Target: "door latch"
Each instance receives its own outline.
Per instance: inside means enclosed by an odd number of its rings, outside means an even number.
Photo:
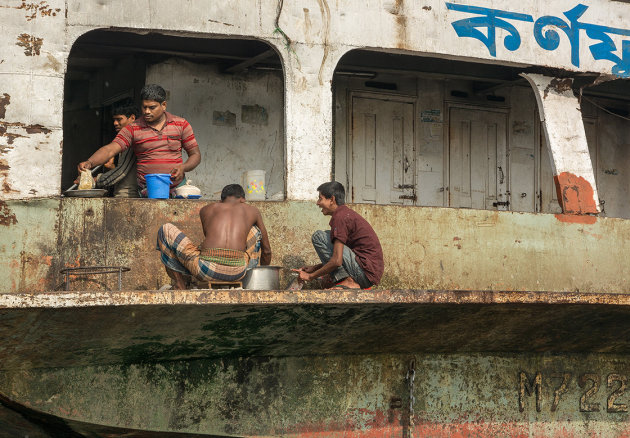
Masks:
[[[510,203],[509,201],[502,201],[504,202],[499,201],[497,202],[493,202],[493,207],[503,206],[507,207],[511,204]]]
[[[415,185],[413,184],[398,184],[397,188],[400,189],[411,189],[415,188]]]
[[[404,199],[413,200],[415,202],[417,200],[417,196],[414,194],[412,195],[401,195],[400,194],[399,199]]]

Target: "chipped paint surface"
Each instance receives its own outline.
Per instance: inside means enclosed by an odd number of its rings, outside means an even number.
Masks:
[[[70,420],[66,424],[77,426],[78,421],[128,428],[210,434],[217,436],[365,437],[397,436],[468,437],[576,436],[622,437],[628,434],[628,414],[607,411],[607,399],[614,390],[606,388],[607,375],[628,376],[627,356],[582,355],[502,354],[468,355],[410,354],[404,355],[225,358],[220,361],[203,360],[133,365],[126,367],[107,366],[64,369],[46,369],[0,374],[0,386],[29,407]],[[528,377],[541,373],[540,413],[536,407],[537,394],[519,396],[519,376],[522,371]],[[588,383],[581,388],[578,381],[584,375],[598,378],[602,382],[595,394],[587,399],[598,411],[580,412],[580,399],[588,389]],[[415,406],[409,416],[409,393],[405,378],[410,359],[416,362]],[[561,392],[554,410],[554,396],[565,374],[569,375],[565,391]],[[617,397],[615,404],[627,401]]]
[[[460,290],[570,291],[627,293],[630,280],[630,271],[617,261],[628,258],[627,248],[620,244],[630,233],[630,222],[621,219],[599,218],[592,224],[561,221],[553,215],[441,208],[356,205],[350,205],[371,223],[379,236],[384,251],[386,268],[380,288],[394,288]],[[164,201],[144,200],[64,198],[60,200],[34,201],[8,201],[5,206],[18,222],[7,229],[10,243],[0,247],[0,280],[0,292],[15,292],[58,290],[63,289],[63,277],[58,271],[64,267],[105,265],[128,266],[132,270],[123,275],[123,290],[152,290],[170,282],[164,271],[155,248],[156,231],[163,223],[172,222],[194,241],[201,241],[198,211],[206,202],[180,200]],[[269,232],[273,253],[272,263],[284,266],[282,286],[288,280],[289,268],[295,268],[318,261],[309,239],[316,229],[328,229],[328,219],[319,212],[314,202],[268,202],[255,204],[260,209]],[[83,280],[74,277],[70,283],[70,290],[97,290],[117,288],[116,276],[93,276]],[[588,215],[565,215],[570,218],[596,218]],[[135,221],[138,217],[147,218],[141,226]],[[411,228],[400,224],[416,224]]]
[[[291,268],[316,261],[309,234],[328,224],[311,201],[316,184],[330,178],[332,163],[332,75],[339,59],[352,48],[368,48],[467,60],[550,67],[582,72],[609,72],[610,63],[586,58],[578,69],[566,57],[536,48],[528,37],[517,52],[502,49],[492,58],[478,41],[458,39],[450,24],[463,16],[447,11],[443,1],[328,2],[286,2],[280,12],[276,1],[217,3],[182,2],[176,14],[164,14],[172,2],[157,0],[146,3],[146,14],[130,14],[123,0],[94,1],[0,1],[3,36],[0,141],[0,229],[0,335],[0,394],[53,416],[64,432],[97,430],[85,422],[110,426],[231,436],[373,437],[378,436],[628,436],[627,395],[610,398],[630,374],[629,269],[619,261],[628,259],[629,221],[583,216],[598,198],[582,130],[574,125],[581,117],[567,81],[552,79],[536,88],[552,152],[554,175],[568,174],[565,205],[584,219],[562,222],[556,216],[439,208],[407,208],[365,205],[353,206],[376,227],[387,259],[382,288],[371,291],[168,291],[154,291],[167,280],[155,250],[155,231],[164,222],[174,222],[195,240],[202,238],[197,219],[202,202],[95,199],[60,199],[64,70],[74,40],[92,29],[108,28],[207,37],[256,38],[269,42],[282,57],[284,74],[286,191],[291,202],[259,204],[271,235],[275,263]],[[123,292],[112,292],[111,278],[72,279],[70,292],[64,294],[60,268],[99,264],[124,265],[133,269],[123,277]],[[590,6],[588,19],[595,23],[630,22],[630,5],[596,0]],[[525,0],[517,6],[528,14],[561,16],[576,4],[568,0],[544,3]],[[0,408],[0,416],[24,435],[25,416],[12,417]],[[414,358],[416,379],[412,392],[405,377]],[[276,27],[292,38],[289,48]],[[563,54],[568,43],[561,34]]]
[[[570,71],[610,73],[611,65],[609,60],[583,56],[579,68],[572,64],[565,38],[561,38],[558,52],[543,49],[533,38],[521,38],[519,50],[507,50],[497,37],[496,57],[490,54],[484,44],[473,38],[459,38],[451,23],[465,18],[466,14],[448,9],[445,1],[431,0],[420,2],[399,1],[358,3],[318,1],[308,5],[287,1],[279,11],[277,1],[263,0],[255,9],[247,2],[237,2],[227,9],[222,3],[199,9],[197,2],[188,2],[173,15],[160,13],[170,4],[164,0],[150,1],[146,16],[125,14],[126,4],[121,0],[93,2],[51,0],[38,2],[24,0],[0,2],[0,17],[6,29],[2,37],[6,51],[0,64],[3,75],[3,92],[11,96],[11,107],[7,109],[7,122],[40,125],[54,131],[60,128],[63,109],[63,74],[73,42],[82,34],[94,29],[127,29],[145,32],[157,29],[175,35],[197,34],[201,37],[255,38],[268,42],[283,58],[284,84],[286,191],[289,200],[307,200],[312,198],[312,181],[324,181],[330,179],[332,164],[332,101],[331,85],[335,68],[340,58],[349,51],[358,48],[392,51],[404,50],[408,53],[512,65],[528,65],[565,69]],[[12,152],[6,178],[5,198],[46,197],[60,193],[58,170],[61,164],[61,135],[26,134],[8,131],[14,143],[24,147],[21,153]],[[620,2],[611,9],[609,1],[599,0],[589,5],[588,19],[592,25],[630,22],[630,6]],[[568,0],[545,3],[526,0],[508,10],[538,17],[545,16],[563,17],[576,4]],[[30,163],[17,155],[33,153],[38,148],[45,154],[46,170],[51,176],[39,188],[15,184],[25,174],[32,177],[35,173]],[[567,171],[586,178],[595,189],[594,182],[584,174],[580,163],[568,163],[566,167],[558,166],[558,173]],[[531,36],[531,23],[515,22],[517,31]],[[567,85],[561,80],[551,88],[562,91]],[[289,36],[291,45],[287,48],[283,34]],[[571,118],[579,121],[579,115],[571,113]],[[576,153],[564,151],[570,157]]]
[[[30,2],[26,0],[21,0],[21,4],[12,6],[2,6],[5,7],[11,7],[15,9],[24,11],[26,21],[31,21],[39,17],[55,17],[63,10],[57,6],[57,8],[49,6],[51,2],[44,1],[34,2]]]
[[[18,36],[16,45],[24,48],[24,54],[27,56],[36,56],[40,55],[40,50],[43,43],[43,38],[39,38],[28,34],[23,33]]]
[[[585,129],[582,119],[579,102],[572,89],[572,79],[560,79],[537,74],[521,74],[525,77],[533,88],[537,99],[540,116],[551,156],[552,168],[558,194],[558,198],[565,214],[596,214],[600,211],[594,172],[589,152]],[[586,219],[586,223],[592,223],[590,219]]]
[[[3,93],[3,97],[1,98],[0,99],[0,119],[4,118],[6,114],[6,108],[8,104],[9,106],[10,100],[10,95],[6,93]]]
[[[560,431],[577,436],[621,437],[629,431],[627,397],[619,385],[630,375],[630,299],[627,295],[390,290],[369,294],[364,291],[128,291],[116,293],[77,292],[62,294],[0,294],[0,334],[5,340],[0,357],[0,406],[6,398],[60,419],[62,426],[91,429],[80,422],[115,427],[221,435],[318,437],[429,436],[448,437],[547,435]],[[413,389],[407,378],[412,361],[415,375]],[[585,395],[596,383],[597,389]]]
[[[17,219],[15,215],[11,210],[7,203],[4,201],[0,201],[0,225],[7,226],[13,225],[17,224]]]
[[[598,212],[593,195],[593,188],[583,177],[579,177],[568,172],[563,172],[554,177],[555,182],[559,192],[558,197],[562,205],[563,211],[567,214],[583,214],[590,213],[595,214]]]

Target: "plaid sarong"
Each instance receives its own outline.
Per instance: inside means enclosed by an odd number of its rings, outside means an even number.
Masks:
[[[173,224],[167,223],[159,229],[157,239],[157,249],[161,251],[161,260],[166,267],[180,273],[193,276],[201,281],[237,281],[243,278],[248,268],[257,266],[260,256],[261,245],[260,241],[262,235],[258,227],[253,226],[248,233],[246,244],[246,251],[216,248],[202,250],[193,244],[191,240]]]
[[[209,249],[200,249],[200,258],[205,261],[211,262],[226,266],[247,266],[249,258],[245,252],[230,249],[218,248],[213,248]]]

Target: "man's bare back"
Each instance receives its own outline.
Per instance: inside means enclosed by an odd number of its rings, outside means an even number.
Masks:
[[[257,225],[262,234],[261,247],[261,265],[269,265],[271,258],[271,252],[267,232],[262,220],[260,212],[256,207],[246,204],[244,199],[230,196],[223,201],[205,206],[199,211],[205,238],[201,246],[202,249],[221,248],[245,251],[247,236],[252,226]]]

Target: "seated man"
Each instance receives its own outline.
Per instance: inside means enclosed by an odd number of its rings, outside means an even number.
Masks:
[[[371,226],[365,219],[345,205],[345,189],[339,182],[334,181],[320,185],[317,189],[319,193],[317,204],[323,214],[331,216],[330,225],[331,231],[316,231],[311,239],[322,264],[303,267],[298,270],[299,276],[298,281],[306,281],[330,274],[336,285],[332,289],[368,288],[379,283],[384,270],[383,254],[379,239]]]
[[[186,281],[192,276],[201,281],[238,281],[244,277],[247,269],[255,267],[259,261],[261,265],[268,265],[271,261],[271,251],[267,233],[260,211],[255,207],[245,203],[245,194],[243,188],[236,183],[223,187],[221,195],[221,202],[207,205],[200,210],[200,217],[205,238],[199,248],[177,228],[169,223],[162,226],[158,232],[157,241],[158,248],[161,252],[161,259],[169,276],[174,280],[177,289],[186,289]]]
[[[96,188],[104,188],[113,187],[113,197],[122,198],[138,198],[138,193],[136,163],[136,158],[132,149],[127,149],[118,155],[118,161],[115,166],[113,157],[103,166],[110,170],[98,175],[96,181]],[[129,124],[135,122],[138,112],[137,108],[132,103],[127,103],[113,108],[112,116],[114,127],[117,133],[123,128]]]

